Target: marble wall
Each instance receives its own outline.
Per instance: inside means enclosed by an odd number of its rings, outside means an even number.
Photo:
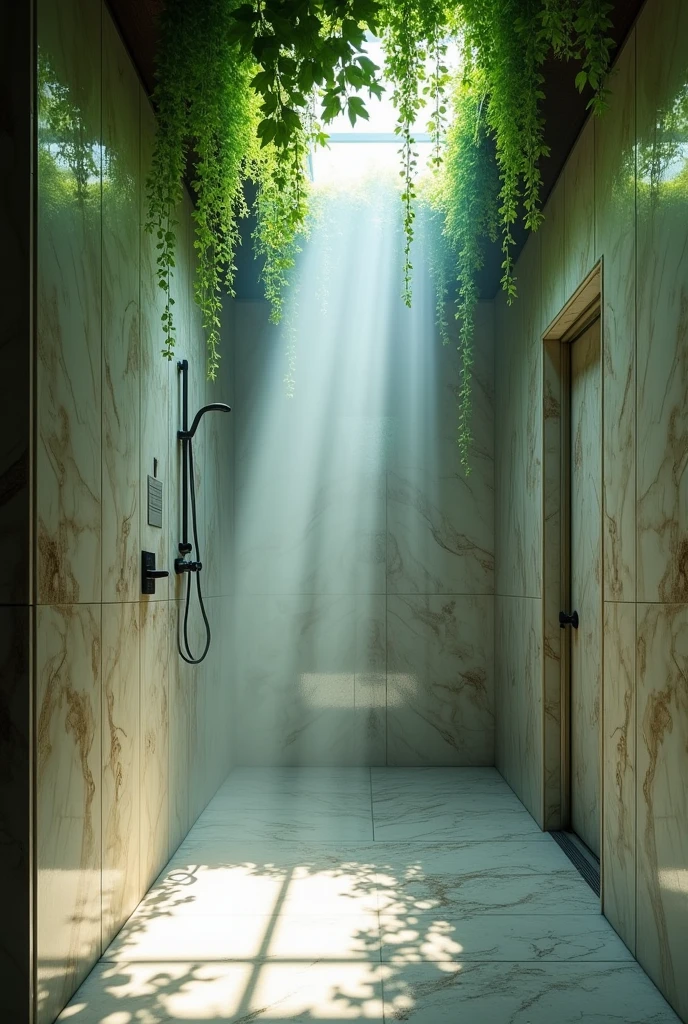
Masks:
[[[556,817],[547,783],[554,769],[547,739],[559,659],[542,608],[548,530],[559,526],[548,519],[548,495],[555,482],[544,477],[545,454],[557,440],[547,421],[559,413],[542,389],[552,377],[551,352],[541,340],[545,330],[598,259],[603,259],[603,357],[602,498],[604,630],[603,687],[603,911],[681,1016],[688,1020],[688,985],[681,967],[688,955],[688,830],[684,779],[688,768],[688,678],[686,553],[688,549],[688,332],[688,265],[684,230],[688,219],[688,10],[682,0],[649,0],[616,63],[609,112],[586,125],[548,203],[543,228],[530,239],[516,269],[521,299],[511,308],[496,300],[496,490],[497,526],[496,655],[497,765],[537,819],[547,826]]]
[[[352,317],[333,287],[327,314],[299,305],[296,392],[291,400],[284,393],[285,341],[280,329],[270,326],[265,303],[236,302],[229,330],[234,333],[236,356],[237,757],[248,764],[492,765],[494,761],[493,624],[493,324],[491,303],[479,306],[475,330],[475,435],[470,476],[462,472],[456,439],[458,366],[455,345],[444,347],[434,333],[432,292],[419,282],[412,312],[403,308],[388,261],[377,257],[378,237],[347,247],[346,227],[338,238],[340,268],[365,315]],[[321,262],[317,237],[306,251],[300,292],[317,299]]]
[[[32,872],[33,835],[32,812],[31,661],[33,614],[30,604],[31,490],[30,456],[31,426],[30,380],[32,347],[33,227],[34,93],[32,51],[32,13],[30,4],[4,4],[0,10],[0,309],[0,352],[3,368],[0,384],[4,423],[0,444],[0,529],[3,539],[3,571],[0,577],[0,874],[6,887],[6,908],[0,919],[0,976],[3,980],[2,1006],[6,1018],[22,1023],[27,1020],[34,991],[31,955]]]
[[[191,669],[176,654],[177,618],[183,595],[178,579],[160,581],[155,596],[141,596],[140,549],[155,550],[158,567],[170,569],[178,541],[179,480],[177,443],[180,409],[177,365],[163,360],[160,316],[165,299],[155,280],[155,238],[146,232],[145,180],[151,160],[154,124],[152,111],[106,6],[97,0],[38,1],[37,21],[39,59],[37,261],[35,631],[37,1013],[38,1024],[52,1022],[225,778],[233,751],[227,737],[229,679],[221,667],[228,652],[221,627],[226,587],[221,549],[230,543],[231,517],[217,517],[231,481],[232,433],[229,421],[205,418],[196,449],[200,532],[207,572],[208,611],[217,638],[209,659]],[[200,403],[228,398],[228,374],[206,383],[204,337],[192,300],[191,202],[185,195],[180,219],[178,265],[173,284],[178,330],[177,356],[190,360],[192,414]],[[162,529],[147,524],[147,475],[157,475],[164,485]],[[5,642],[2,666],[18,660]]]

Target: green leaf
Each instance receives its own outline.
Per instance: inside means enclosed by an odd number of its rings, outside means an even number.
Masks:
[[[348,115],[351,125],[354,126],[358,118],[361,118],[365,120],[369,120],[369,114],[365,107],[363,100],[357,96],[352,96],[347,100]]]

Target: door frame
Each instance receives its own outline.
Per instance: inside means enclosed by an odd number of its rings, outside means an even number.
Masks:
[[[545,830],[569,830],[571,823],[570,735],[570,630],[561,630],[558,619],[559,611],[568,607],[570,599],[570,344],[599,317],[601,340],[603,336],[603,262],[600,258],[542,335],[543,349],[543,626],[544,648],[543,707],[543,823]],[[602,629],[600,656],[600,719],[599,742],[600,792],[600,827],[602,832],[604,817],[604,801],[602,763],[603,679],[604,636]],[[602,507],[603,453],[600,435],[600,544],[602,540]],[[600,550],[600,622],[603,623],[603,570]],[[600,406],[602,402],[602,345],[600,351]]]

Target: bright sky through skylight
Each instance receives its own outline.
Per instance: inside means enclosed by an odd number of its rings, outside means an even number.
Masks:
[[[350,141],[332,141],[328,148],[317,147],[312,154],[313,181],[317,184],[341,183],[348,184],[370,177],[387,177],[398,180],[400,140],[367,142],[364,136],[377,135],[393,136],[397,115],[392,99],[392,87],[388,84],[380,99],[363,95],[370,120],[358,119],[353,129],[346,112],[342,113],[326,127],[328,135],[337,137],[350,136]],[[366,54],[382,69],[385,64],[381,41],[372,38],[366,44]],[[415,148],[418,153],[418,171],[422,173],[431,154],[432,143],[424,141],[417,143]],[[431,111],[429,106],[421,110],[413,129],[416,138],[425,136]],[[455,47],[451,47],[447,57],[447,66],[454,68],[458,60]]]

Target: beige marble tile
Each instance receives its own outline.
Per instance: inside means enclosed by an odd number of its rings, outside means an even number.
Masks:
[[[167,602],[140,602],[141,681],[140,760],[141,794],[140,829],[140,868],[141,888],[145,890],[151,883],[169,856],[169,806],[168,802],[170,771],[169,758],[169,686],[170,610]]]
[[[546,880],[540,879],[540,890],[558,903],[559,913],[555,915],[542,914],[472,915],[460,910],[430,913],[419,912],[403,923],[393,916],[381,915],[382,960],[386,963],[406,964],[426,961],[434,963],[490,961],[523,962],[534,961],[538,963],[596,961],[601,962],[628,961],[632,957],[611,927],[595,910],[583,914],[570,912],[571,892],[562,892],[557,885],[548,886]]]
[[[210,737],[210,720],[216,713],[209,690],[212,670],[212,661],[209,654],[201,665],[191,666],[183,665],[182,674],[186,679],[186,728],[188,759],[188,813],[189,825],[196,820],[208,801],[208,778],[209,758],[208,741]],[[197,607],[191,606],[189,616],[192,651],[202,651],[206,642],[206,633]],[[177,653],[177,663],[182,662]]]
[[[561,400],[562,382],[562,348],[559,341],[543,343],[543,473],[544,495],[543,541],[544,686],[543,773],[544,827],[550,829],[562,827],[561,790],[561,652],[562,633],[558,619],[561,601],[561,468],[562,434]]]
[[[378,910],[377,892],[373,876],[379,856],[386,865],[385,853],[373,844],[351,846],[326,841],[316,845],[310,839],[268,842],[247,838],[208,843],[195,838],[200,830],[193,829],[188,839],[172,858],[131,919],[132,926],[139,918],[144,925],[158,913],[164,920],[217,917],[236,919],[251,916],[268,918],[277,912],[285,918],[361,916]],[[254,788],[244,775],[238,783]],[[363,788],[370,787],[370,778],[362,778]]]
[[[237,468],[237,577],[239,593],[335,593],[385,594],[385,474],[361,472],[328,462],[321,476],[307,451],[299,457],[299,446],[285,434],[278,443],[267,439],[264,453],[251,468],[249,482],[242,464]],[[283,444],[292,451],[276,452]],[[310,472],[314,477],[301,480],[302,475]]]
[[[635,951],[636,809],[635,633],[636,625],[636,604],[605,603],[604,615],[603,774],[603,798],[604,802],[602,867],[603,875],[602,895],[604,912],[631,951]]]
[[[170,740],[170,851],[177,848],[226,777],[229,769],[231,748],[230,723],[236,711],[229,688],[230,678],[223,673],[223,631],[226,627],[223,613],[226,609],[220,598],[206,598],[205,605],[211,628],[211,645],[205,660],[199,665],[188,665],[181,657],[177,648],[178,613],[184,614],[184,602],[170,603],[170,697],[169,718]],[[198,612],[195,595],[189,621],[189,637],[193,653],[197,656],[201,654],[207,638]]]
[[[638,604],[637,710],[637,934],[635,951],[639,961],[682,1017],[688,1016],[688,987],[685,968],[688,952],[688,795],[685,782],[688,741],[688,607],[684,605],[646,605]]]
[[[201,313],[194,296],[197,266],[197,255],[193,245],[195,237],[195,222],[192,217],[193,204],[189,194],[185,190],[182,206],[184,224],[186,253],[181,262],[178,284],[185,292],[184,304],[188,307],[188,337],[184,343],[182,339],[182,349],[189,361],[189,420],[207,401],[206,395],[209,384],[207,377],[207,363],[208,355]],[[199,527],[199,543],[201,547],[201,560],[210,555],[208,531],[208,504],[212,498],[213,480],[208,476],[212,466],[208,450],[209,438],[212,431],[220,426],[215,415],[203,418],[193,442],[193,453],[195,474],[197,511]]]
[[[271,961],[312,962],[318,960],[334,960],[341,964],[353,961],[380,961],[380,930],[377,911],[351,912],[346,915],[301,915],[285,912],[280,908],[267,915],[197,915],[171,919],[156,915],[148,919],[138,914],[130,920],[104,954],[104,961],[134,962],[139,961],[249,961],[258,963]]]
[[[233,534],[234,500],[233,446],[234,442],[235,410],[229,413],[217,412],[208,414],[204,422],[205,454],[205,514],[206,522],[204,592],[212,598],[229,592],[233,583],[229,575],[232,570],[232,561],[224,546],[230,543]],[[232,373],[234,337],[223,322],[220,347],[221,359],[217,380],[205,380],[204,403],[225,403],[232,407]]]
[[[688,600],[688,465],[686,442],[688,411],[685,398],[688,387],[688,344],[686,340],[686,290],[688,286],[688,256],[685,245],[685,225],[688,214],[688,199],[682,183],[688,170],[688,154],[684,146],[677,143],[677,132],[685,131],[685,98],[688,85],[688,8],[678,0],[657,0],[645,6],[637,26],[637,289],[637,560],[637,600],[672,602]]]
[[[543,827],[542,679],[542,655],[543,633],[542,602],[538,599],[496,597],[495,622],[495,658],[496,766],[538,824]]]
[[[331,963],[267,964],[260,966],[249,963],[163,963],[99,965],[59,1021],[73,1021],[82,1024],[123,1018],[146,1020],[147,1024],[168,1024],[196,1022],[218,1019],[228,1024],[242,1024],[245,1020],[258,1021],[290,1020],[297,1024],[309,1021],[363,1020],[383,1024],[382,993],[378,966],[367,963]]]
[[[542,852],[527,853],[527,847],[514,845],[514,841],[546,842],[551,853],[552,838],[544,834],[496,769],[489,767],[451,768],[372,768],[371,777],[375,843],[386,843],[379,856],[385,858],[385,871],[400,887],[403,876],[408,880],[420,879],[426,868],[428,874],[426,895],[434,889],[446,897],[446,880],[437,879],[437,874],[448,873],[453,862],[456,875],[464,871],[470,878],[478,860],[485,866],[497,863],[503,870],[508,851],[542,870]],[[488,852],[488,844],[494,844],[493,852]],[[443,861],[444,867],[441,871],[438,864]]]
[[[140,747],[139,738],[140,684],[139,657],[140,649],[139,604],[106,604],[102,606],[102,909],[103,945],[107,944],[134,909],[141,896],[139,846],[140,800]]]
[[[469,474],[462,468],[457,440],[458,417],[457,404],[460,376],[457,328],[452,320],[448,346],[433,338],[431,347],[421,324],[416,332],[397,337],[398,352],[390,386],[387,497],[387,588],[389,593],[443,593],[492,594],[494,581],[494,319],[490,303],[481,303],[476,312],[473,341],[472,440]]]
[[[236,536],[236,505],[235,456],[237,431],[237,411],[235,397],[238,393],[235,387],[235,359],[237,344],[235,325],[235,300],[226,298],[223,305],[223,321],[222,332],[224,353],[220,370],[222,400],[228,403],[232,409],[227,424],[222,426],[219,458],[223,467],[220,482],[220,491],[224,505],[220,523],[220,546],[221,596],[228,596],[234,593],[236,572],[235,540]]]
[[[39,100],[37,235],[37,325],[36,408],[37,598],[40,603],[86,603],[101,600],[101,208],[100,132],[101,128],[100,5],[84,0],[69,0],[56,6],[42,0],[37,11],[38,43],[49,84]],[[73,116],[58,128],[63,154],[54,146],[50,118],[51,97],[64,100]]]
[[[192,287],[190,201],[186,193],[178,211],[176,269],[170,285],[177,335],[174,358],[169,367],[169,435],[170,449],[169,488],[169,567],[172,574],[174,558],[178,557],[178,546],[182,538],[182,450],[176,434],[182,425],[182,380],[177,363],[185,358],[189,364],[189,388],[188,409],[190,423],[203,402],[205,369],[204,363],[199,365],[199,353],[196,335],[191,332]],[[205,494],[202,484],[204,469],[202,436],[198,433],[193,446],[198,521],[201,545],[205,540]],[[179,576],[170,579],[169,598],[180,599],[186,590],[186,579]],[[189,511],[188,532],[189,541],[192,542],[192,523]]]
[[[210,597],[204,600],[211,629],[211,645],[205,660],[199,668],[199,691],[197,699],[197,728],[194,743],[195,783],[190,804],[192,820],[196,820],[227,776],[228,767],[227,756],[231,744],[228,737],[232,712],[227,697],[227,691],[232,681],[229,672],[223,677],[224,630],[228,628],[228,622],[224,616],[223,600],[218,597]],[[202,632],[200,640],[205,640]]]
[[[183,617],[184,607],[183,600],[169,604],[169,755],[169,827],[170,833],[169,846],[171,851],[177,848],[186,835],[191,824],[189,797],[191,785],[190,775],[192,768],[189,757],[190,743],[189,739],[191,708],[195,711],[196,697],[199,673],[196,667],[185,663],[180,656],[177,648],[180,611]],[[190,637],[195,647],[196,631],[190,630]]]
[[[140,265],[140,119],[138,78],[112,20],[108,16],[103,22],[103,110],[102,301],[102,601],[136,601],[140,592],[139,490],[140,378],[140,332],[139,299]]]
[[[549,1024],[554,1020],[567,1024],[575,1024],[583,1020],[588,1024],[678,1024],[678,1019],[636,963],[466,963],[455,964],[382,965],[382,972],[386,1020],[403,1020],[418,1024],[439,1024],[447,1020],[468,1020],[473,1024],[494,1024],[501,1021],[517,1024]]]
[[[417,595],[409,597],[389,596],[387,600],[387,763],[399,765],[483,765],[492,763],[494,758],[493,597]]]
[[[284,395],[284,340],[278,330],[267,325],[259,303],[237,303],[236,316],[237,363],[236,518],[238,592],[242,593],[296,593],[385,594],[385,455],[389,430],[384,404],[390,369],[384,363],[382,346],[371,359],[374,343],[367,329],[349,334],[345,345],[339,345],[337,331],[306,324],[303,329],[299,393],[293,401]]]
[[[542,591],[542,398],[543,346],[538,328],[539,304],[533,283],[538,280],[540,272],[540,240],[536,234],[527,243],[518,264],[522,285],[520,298],[508,307],[502,302],[498,311],[498,341],[496,365],[495,432],[497,441],[496,538],[497,565],[496,592],[505,595],[539,597]]]
[[[570,154],[564,169],[564,194],[565,282],[566,300],[571,297],[593,268],[596,259],[595,244],[595,145],[596,119],[590,114]]]
[[[453,453],[455,464],[436,468],[430,466],[406,467],[403,473],[389,473],[387,479],[387,580],[389,593],[447,594],[460,593],[490,594],[494,588],[493,518],[484,511],[493,507],[491,463],[482,463],[488,471],[487,479],[482,478],[476,466],[468,477],[460,470],[458,446]]]
[[[596,856],[600,856],[601,816],[601,738],[602,672],[601,510],[601,419],[600,325],[597,321],[571,345],[570,480],[570,610],[577,610],[580,617],[579,628],[567,630],[570,656],[570,706],[571,822],[574,829]]]
[[[170,522],[176,520],[178,505],[170,468],[170,449],[176,450],[170,419],[170,396],[171,380],[176,381],[176,370],[161,354],[163,339],[160,317],[164,309],[164,292],[159,288],[156,273],[156,237],[143,230],[147,217],[147,200],[143,186],[141,191],[141,307],[140,311],[141,345],[140,393],[141,398],[140,465],[140,535],[142,548],[155,552],[157,566],[173,571],[172,561],[176,554],[177,536],[172,548]],[[154,115],[145,94],[140,89],[142,182],[146,177],[150,167],[155,128]],[[147,519],[147,480],[149,475],[161,479],[163,486],[163,528],[149,526]],[[170,581],[164,579],[156,582],[156,595],[147,600],[165,600],[169,595]]]
[[[311,860],[297,861],[308,841],[314,841],[320,851],[329,844],[333,855],[345,845],[348,850],[355,843],[357,848],[373,839],[369,769],[364,768],[323,767],[241,768],[233,771],[195,824],[183,845],[185,854],[195,860],[211,857],[237,855],[237,840],[241,841],[249,857],[256,856],[255,847],[271,848],[277,864],[308,864]],[[282,848],[285,843],[295,852],[287,852]],[[291,902],[289,893],[284,897]]]
[[[227,436],[232,427],[230,420],[233,413],[208,413],[203,424],[205,443],[204,488],[205,500],[205,533],[203,557],[204,570],[203,574],[204,592],[208,597],[221,596],[225,582],[223,574],[226,564],[221,548],[223,529],[222,519],[225,515],[232,516],[233,490],[233,476],[227,455]],[[221,381],[206,381],[204,399],[206,403],[226,401]]]
[[[542,294],[541,325],[540,329],[543,334],[562,309],[569,297],[566,291],[565,242],[565,175],[561,173],[544,209],[544,220],[538,232],[541,244],[541,290]],[[517,268],[520,275],[521,269]]]
[[[604,596],[606,600],[631,601],[635,599],[635,230],[635,33],[632,34],[616,62],[609,111],[595,123],[596,254],[603,259],[602,357],[604,414],[603,427],[604,466],[603,563]]]
[[[226,778],[234,761],[234,744],[232,734],[232,726],[235,716],[234,640],[233,636],[234,616],[232,599],[228,597],[210,598],[205,602],[212,633],[211,645],[204,674],[205,704],[205,724],[206,769],[202,792],[199,796],[199,812],[203,809]]]
[[[37,682],[36,705],[36,775],[37,923],[36,946],[38,970],[37,1006],[39,1024],[50,1024],[96,961],[101,949],[101,668],[101,623],[99,606],[39,607],[36,620],[36,660]]]
[[[381,755],[382,730],[377,709],[381,696],[381,647],[385,626],[383,597],[372,595],[269,595],[261,597],[247,596],[237,599],[237,627],[236,702],[234,714],[242,724],[237,735],[239,764],[362,764],[367,757],[378,763]],[[361,725],[361,711],[366,721]]]
[[[5,910],[0,921],[0,975],[3,979],[3,1003],[10,1020],[23,1020],[29,1001],[33,996],[32,965],[31,907],[34,886],[31,841],[32,823],[31,768],[32,755],[30,737],[32,729],[31,692],[32,686],[30,656],[33,639],[33,613],[27,607],[2,607],[0,612],[0,762],[3,766],[0,784],[0,870],[5,881]]]
[[[361,758],[360,763],[370,765],[382,765],[386,764],[387,744],[387,673],[386,668],[387,640],[386,602],[383,596],[370,596],[357,601],[355,627],[354,714],[354,741]]]

